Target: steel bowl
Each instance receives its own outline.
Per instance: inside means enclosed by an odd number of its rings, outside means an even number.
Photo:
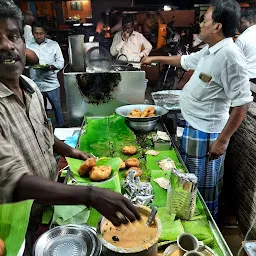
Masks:
[[[92,228],[86,225],[62,225],[54,228],[46,232],[39,237],[34,246],[33,251],[33,256],[66,256],[64,255],[73,256],[99,256],[101,252],[101,244],[97,238],[96,231]]]
[[[162,225],[160,220],[158,216],[156,214],[155,221],[155,222],[157,226],[157,233],[153,240],[151,242],[147,249],[144,245],[139,247],[126,249],[111,244],[107,241],[104,238],[102,234],[102,228],[107,220],[105,217],[102,218],[98,226],[97,231],[99,235],[99,238],[102,244],[102,254],[105,256],[157,256],[157,248],[158,240],[161,234],[162,230]],[[137,208],[140,213],[144,215],[149,216],[151,212],[151,209],[145,206],[141,205],[137,206]],[[135,238],[136,240],[136,235]]]
[[[134,105],[128,105],[117,108],[116,111],[117,114],[126,118],[126,121],[129,127],[136,131],[143,132],[149,132],[154,130],[160,117],[168,113],[168,110],[160,106],[152,105],[141,104],[138,104]],[[151,106],[155,108],[155,116],[153,117],[137,118],[127,116],[131,113],[132,110],[137,109],[141,110],[143,112],[146,108]]]

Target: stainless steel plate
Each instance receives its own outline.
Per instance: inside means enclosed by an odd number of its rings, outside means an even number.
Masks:
[[[116,113],[119,115],[127,118],[127,120],[130,120],[134,122],[146,122],[152,120],[156,120],[160,118],[162,116],[168,113],[168,110],[160,106],[154,105],[138,104],[134,104],[136,105],[127,105],[120,107],[116,109]],[[150,107],[151,106],[155,108],[155,115],[154,117],[138,118],[133,118],[128,116],[131,112],[132,110],[137,109],[143,111],[148,107]]]
[[[39,237],[34,247],[34,256],[90,256],[99,255],[101,251],[101,245],[98,240],[94,231],[89,227],[85,225],[66,225],[62,226],[56,227],[48,231]]]

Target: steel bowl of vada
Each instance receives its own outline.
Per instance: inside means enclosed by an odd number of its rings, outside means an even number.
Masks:
[[[136,131],[143,132],[149,132],[155,130],[157,123],[160,118],[168,113],[168,110],[160,106],[155,105],[137,104],[135,105],[128,105],[122,106],[116,109],[116,113],[121,116],[125,117],[127,123],[130,128]]]

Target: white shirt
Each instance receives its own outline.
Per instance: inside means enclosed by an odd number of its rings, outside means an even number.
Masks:
[[[60,85],[57,76],[58,71],[64,67],[64,60],[60,47],[58,43],[49,39],[46,39],[44,43],[39,44],[35,42],[36,41],[27,44],[27,48],[28,48],[34,51],[37,55],[39,59],[39,63],[42,65],[46,64],[55,66],[58,70],[53,71],[47,71],[40,69],[35,69],[31,68],[30,71],[30,78],[36,83],[39,88],[41,92],[45,92],[53,90],[59,87]]]
[[[236,42],[237,46],[241,49],[245,56],[247,64],[249,76],[250,80],[252,78],[256,78],[256,25],[253,25],[245,30],[236,40]]]
[[[117,58],[122,54],[126,55],[128,59],[121,57],[120,56],[120,60],[137,61],[139,62],[142,57],[147,56],[148,56],[151,50],[152,50],[152,46],[148,40],[140,33],[133,31],[133,32],[127,41],[123,41],[121,36],[123,32],[119,32],[115,34],[112,45],[111,44],[110,52],[112,56],[116,56],[117,54]],[[142,52],[142,47],[144,47],[144,49]]]
[[[29,25],[25,25],[24,28],[24,39],[26,44],[31,42],[34,41],[34,37],[32,33],[32,27]]]
[[[229,117],[229,112],[230,106],[234,107],[243,105],[252,101],[253,97],[251,96],[250,85],[246,67],[245,57],[237,46],[233,42],[232,38],[227,38],[209,48],[208,45],[200,51],[186,56],[185,55],[181,57],[181,64],[184,69],[189,70],[196,70],[188,82],[183,89],[180,98],[181,111],[186,121],[193,127],[198,130],[208,133],[220,133],[226,124]],[[201,73],[207,74],[207,76],[212,77],[210,82],[204,82],[199,77]]]

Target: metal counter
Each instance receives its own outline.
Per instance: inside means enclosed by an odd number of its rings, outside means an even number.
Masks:
[[[66,100],[68,116],[68,122],[70,127],[80,126],[83,120],[84,116],[88,117],[97,116],[105,116],[110,115],[114,113],[116,108],[124,105],[131,104],[143,104],[145,100],[145,93],[147,85],[145,81],[145,71],[122,71],[118,72],[121,76],[121,81],[114,91],[112,95],[114,99],[107,103],[99,104],[100,105],[93,104],[89,104],[85,102],[80,92],[76,79],[76,75],[85,74],[77,72],[70,72],[70,65],[68,64],[64,69],[63,73],[64,75],[64,84],[66,96]]]
[[[222,252],[225,256],[233,256],[233,255],[227,244],[218,227],[212,216],[201,195],[198,190],[198,195],[200,199],[206,213],[209,225],[218,244]],[[188,171],[181,157],[177,147],[173,140],[171,135],[170,135],[166,126],[163,122],[163,119],[159,121],[158,125],[157,130],[161,130],[167,132],[171,140],[171,144],[175,151],[180,162],[183,166],[184,168],[188,173]],[[85,124],[85,121],[83,120],[79,136],[79,138],[85,131],[83,128]],[[96,117],[96,116],[92,118],[94,119],[101,118],[103,117]],[[69,170],[69,174],[72,178],[72,175],[70,171]],[[77,145],[76,147],[79,147],[79,139]]]

